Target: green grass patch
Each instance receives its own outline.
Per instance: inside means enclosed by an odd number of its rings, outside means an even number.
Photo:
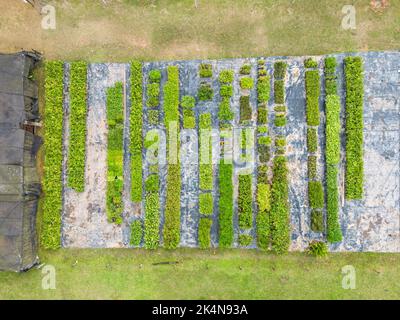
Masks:
[[[213,96],[213,90],[210,83],[201,83],[198,92],[198,98],[201,102],[202,101],[212,100]]]
[[[312,180],[316,179],[317,177],[317,157],[315,156],[309,156],[308,159],[308,178]]]

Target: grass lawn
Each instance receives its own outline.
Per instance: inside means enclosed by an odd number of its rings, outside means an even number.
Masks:
[[[165,0],[147,1],[126,0],[98,1],[58,0],[46,1],[56,8],[56,30],[42,30],[41,25],[42,16],[36,10],[20,1],[0,0],[0,52],[16,51],[22,48],[29,50],[33,48],[44,53],[46,59],[84,59],[92,61],[126,61],[135,57],[150,60],[238,57],[269,55],[307,55],[331,53],[341,51],[398,50],[400,41],[400,1],[390,1],[390,5],[380,13],[370,9],[370,0],[243,0],[239,1],[223,0],[199,0],[197,9],[194,0]],[[341,23],[343,16],[342,7],[349,4],[354,5],[356,10],[356,30],[342,30]]]
[[[21,274],[0,272],[0,299],[156,299],[400,299],[400,273],[398,267],[400,263],[400,255],[359,253],[331,254],[326,258],[319,259],[298,253],[279,256],[254,251],[226,250],[214,252],[191,249],[179,249],[175,251],[158,250],[154,251],[119,249],[63,249],[56,251],[41,251],[41,262],[53,265],[56,270],[56,290],[41,290],[42,270],[35,269]],[[342,277],[341,268],[346,265],[353,265],[356,271],[356,290],[346,290],[341,287]],[[152,265],[154,262],[179,261],[174,265]]]

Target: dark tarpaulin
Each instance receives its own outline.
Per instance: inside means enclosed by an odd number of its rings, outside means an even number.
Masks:
[[[16,54],[0,54],[0,270],[7,270],[20,271],[27,270],[38,262],[37,251],[36,218],[37,204],[41,189],[36,169],[36,155],[41,142],[41,138],[25,130],[27,121],[32,122],[39,120],[36,83],[32,79],[31,72],[40,58],[38,54],[27,52],[21,52]]]

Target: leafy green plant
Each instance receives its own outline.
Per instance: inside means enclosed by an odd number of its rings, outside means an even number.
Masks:
[[[143,140],[142,136],[143,118],[143,108],[142,95],[143,91],[142,84],[142,63],[139,61],[131,61],[131,75],[130,79],[131,83],[131,98],[130,127],[130,141],[131,163],[131,198],[133,202],[140,202],[142,199],[142,156]]]
[[[307,253],[316,257],[323,257],[328,255],[328,248],[325,242],[313,240],[309,245],[307,249]]]
[[[325,93],[327,96],[330,95],[336,95],[337,93],[337,86],[336,65],[336,58],[334,57],[326,57],[325,60],[324,70],[325,76]]]
[[[243,229],[247,229],[252,227],[252,194],[251,181],[252,175],[239,175],[239,187],[238,204],[239,226]]]
[[[213,97],[213,90],[210,84],[208,83],[201,83],[198,93],[198,97],[200,101],[204,101],[211,100]]]
[[[252,109],[250,105],[250,103],[249,96],[241,96],[240,99],[239,104],[240,102],[240,122],[251,120],[252,113]]]
[[[149,71],[149,79],[151,83],[160,83],[161,79],[161,71],[157,69],[156,69]]]
[[[317,157],[315,156],[309,156],[308,159],[308,178],[312,180],[317,178]]]
[[[284,104],[285,102],[285,94],[284,89],[285,91],[284,85],[284,81],[282,80],[275,80],[274,85],[274,95],[275,103],[278,104]]]
[[[311,214],[311,230],[315,232],[323,232],[324,228],[323,214],[322,211],[318,210],[312,209]]]
[[[286,140],[284,136],[278,136],[275,140],[275,146],[278,147],[282,147],[286,146]]]
[[[258,138],[258,144],[263,145],[267,145],[267,146],[271,145],[271,137],[269,136],[262,136]]]
[[[340,129],[341,131],[340,122],[340,100],[339,96],[335,95],[330,95],[326,97],[326,160],[328,164],[335,164],[339,163],[340,159]]]
[[[219,179],[220,183],[219,198],[219,209],[220,213],[219,220],[219,246],[223,248],[230,247],[233,241],[233,184],[232,180],[233,172],[233,165],[225,163],[220,163],[219,170]]]
[[[189,95],[184,95],[181,100],[181,104],[182,108],[190,109],[195,107],[195,99],[194,97]]]
[[[282,61],[279,61],[274,63],[274,77],[276,80],[280,80],[284,79],[286,74],[287,65],[286,63]]]
[[[63,61],[50,61],[45,63],[45,81],[44,85],[45,89],[44,128],[44,149],[45,153],[44,162],[44,170],[43,185],[44,197],[43,206],[42,227],[40,235],[40,242],[43,247],[47,249],[56,249],[60,247],[61,241],[61,226],[62,192],[61,175],[62,167],[62,145],[63,123]]]
[[[204,193],[199,195],[199,210],[201,214],[208,215],[212,215],[213,211],[213,198],[211,193]]]
[[[287,159],[283,156],[276,156],[273,161],[273,175],[271,191],[271,212],[270,217],[271,229],[272,249],[277,253],[284,253],[288,251],[290,240],[289,215],[288,180]]]
[[[149,110],[148,113],[148,121],[150,125],[155,125],[159,124],[159,110]]]
[[[219,81],[222,83],[229,84],[227,83],[232,83],[234,78],[234,72],[231,70],[222,70],[219,75]]]
[[[319,181],[309,181],[308,186],[309,202],[309,206],[314,209],[322,209],[324,206],[324,195],[322,183]]]
[[[220,104],[218,116],[220,121],[229,121],[234,119],[234,114],[232,110],[231,111],[230,100],[229,98],[223,98]]]
[[[258,151],[259,163],[267,163],[270,159],[271,155],[270,154],[270,147],[267,145],[263,144],[259,144],[258,147]],[[263,138],[265,137],[261,137],[259,138]],[[266,137],[264,138],[268,138],[270,137]]]
[[[232,85],[221,85],[220,89],[220,93],[221,97],[226,97],[228,98],[232,96],[233,94],[233,89]]]
[[[309,153],[313,153],[317,152],[318,146],[318,139],[317,130],[314,128],[307,128],[307,148]]]
[[[130,245],[135,246],[140,246],[143,236],[142,222],[139,220],[134,220],[131,224],[131,228]]]
[[[258,166],[258,176],[257,174],[258,179],[258,183],[262,183],[267,184],[268,182],[268,165],[266,164],[262,164]]]
[[[286,106],[284,105],[277,105],[274,107],[274,111],[276,112],[280,112],[285,113],[286,111]]]
[[[200,129],[211,129],[211,114],[209,113],[202,113],[204,114],[200,114],[199,121],[199,125]]]
[[[240,87],[243,89],[252,89],[254,85],[253,79],[249,77],[242,77],[240,80]]]
[[[147,193],[145,197],[145,209],[144,232],[144,245],[146,249],[154,249],[158,248],[159,244],[160,215],[160,202],[158,193],[151,192],[153,193]]]
[[[286,116],[284,115],[278,114],[275,116],[275,120],[274,123],[276,127],[281,127],[286,126],[287,122]]]
[[[147,88],[147,106],[150,107],[155,107],[159,105],[160,86],[158,83],[150,83]]]
[[[313,58],[307,58],[304,62],[305,69],[306,68],[317,68],[318,66],[317,60],[316,62]]]
[[[250,246],[253,241],[253,239],[251,235],[245,234],[241,234],[240,236],[239,234],[238,241],[240,246],[245,247]]]
[[[363,193],[363,178],[364,174],[363,169],[363,98],[364,94],[363,81],[363,67],[361,57],[348,57],[344,59],[345,65],[346,97],[346,163],[345,186],[345,192],[346,198],[350,200],[357,199],[362,199]]]
[[[201,63],[199,67],[199,74],[201,78],[208,78],[212,77],[212,66],[211,64]]]
[[[163,233],[164,239],[164,246],[168,249],[174,249],[179,245],[180,237],[180,199],[181,179],[179,157],[176,158],[177,163],[172,163],[171,158],[170,151],[168,148],[167,161],[168,159],[167,172],[167,185],[165,211],[165,220]],[[165,125],[168,133],[169,128],[172,123],[179,123],[179,70],[177,66],[168,66],[167,71],[168,79],[164,87],[164,97]]]
[[[258,126],[257,128],[257,132],[260,134],[264,134],[268,133],[268,127],[266,126]]]
[[[306,71],[305,77],[306,89],[306,104],[307,124],[311,126],[318,126],[320,122],[319,102],[320,88],[320,78],[318,70],[312,70],[310,71]]]
[[[270,221],[269,212],[271,208],[270,198],[271,196],[270,185],[265,182],[259,182],[265,179],[260,178],[265,169],[265,177],[266,175],[267,166],[259,166],[258,170],[259,172],[259,177],[257,187],[257,199],[258,213],[256,219],[257,243],[258,247],[265,250],[269,248],[271,231],[270,226]]]
[[[74,141],[69,146],[67,164],[67,171],[68,185],[78,192],[83,192],[85,185],[85,170],[86,120],[87,110],[86,106],[87,72],[87,63],[80,61],[71,63],[70,76],[70,120],[69,129],[70,141]]]
[[[267,76],[259,76],[257,82],[257,88],[258,102],[261,103],[267,103],[270,97],[270,78]]]
[[[327,240],[332,243],[339,242],[342,240],[342,233],[339,221],[339,197],[337,175],[338,177],[338,170],[335,166],[329,165],[327,167],[326,183],[327,189]]]
[[[115,86],[107,89],[107,123],[109,128],[107,150],[107,178],[106,207],[108,221],[118,224],[122,224],[122,217],[123,205],[122,201],[123,181],[123,97],[123,84],[119,81]]]
[[[199,221],[198,238],[199,246],[201,249],[205,249],[210,247],[211,237],[211,232],[212,220],[208,218],[201,218]]]
[[[153,174],[148,176],[145,182],[145,186],[146,192],[158,192],[159,188],[159,177],[157,174]]]
[[[245,75],[249,75],[251,71],[251,65],[247,64],[246,64],[241,67],[239,72],[241,73],[239,74]]]
[[[265,108],[259,108],[258,111],[257,120],[257,124],[261,125],[269,123],[268,122],[268,110]]]

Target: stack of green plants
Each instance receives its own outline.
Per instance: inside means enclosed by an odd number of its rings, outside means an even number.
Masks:
[[[345,70],[346,92],[346,164],[345,187],[345,193],[348,200],[362,199],[363,193],[363,179],[364,175],[363,170],[363,98],[364,94],[363,81],[363,65],[361,57],[348,57],[344,59]]]
[[[130,66],[131,70],[130,80],[131,88],[131,99],[130,122],[130,142],[131,164],[131,198],[133,202],[141,202],[142,198],[142,149],[143,145],[142,136],[143,114],[142,91],[142,63],[139,61],[132,61]]]
[[[144,205],[145,209],[144,224],[144,246],[148,249],[156,249],[159,245],[160,211],[160,198],[159,193],[160,187],[159,168],[158,157],[155,163],[149,163],[149,174],[145,180],[145,198]],[[147,133],[144,145],[145,149],[151,148],[154,150],[158,150],[159,146],[159,136],[153,129]],[[139,234],[135,237],[139,238]]]
[[[211,78],[213,74],[212,71],[212,66],[211,64],[203,63],[199,65],[199,74],[201,78]]]
[[[307,134],[308,160],[308,188],[309,206],[311,209],[311,230],[315,232],[323,232],[324,230],[323,210],[324,206],[324,194],[322,182],[318,180],[317,154],[318,150],[318,127],[320,123],[319,101],[320,93],[320,78],[319,71],[315,68],[318,68],[318,63],[311,58],[305,60],[304,64],[306,69],[305,77],[306,97]]]
[[[275,114],[275,118],[274,123],[276,127],[285,127],[287,122],[286,117],[286,107],[284,106],[285,100],[285,81],[287,65],[284,61],[279,61],[274,63],[274,96],[275,108],[274,106]]]
[[[306,91],[306,104],[307,124],[310,126],[318,126],[320,123],[319,102],[320,90],[320,78],[318,70],[308,70],[305,75]]]
[[[131,227],[130,244],[132,246],[139,247],[142,241],[143,233],[142,221],[138,219],[132,222],[130,226]]]
[[[163,233],[164,241],[164,246],[169,249],[174,249],[179,245],[180,237],[180,201],[181,177],[179,159],[179,144],[176,143],[172,145],[168,145],[167,156],[167,192],[166,197],[165,220]],[[164,109],[165,117],[164,121],[167,132],[167,141],[171,141],[169,135],[170,128],[174,126],[177,130],[177,137],[173,137],[173,139],[178,139],[179,135],[179,70],[177,66],[169,66],[167,69],[167,74],[168,78],[164,87]]]
[[[340,98],[337,94],[336,65],[336,59],[333,57],[329,57],[325,59],[325,66],[324,70],[325,74],[325,82],[326,94],[325,101],[326,123],[325,131],[326,133],[326,153],[325,157],[326,161],[326,173],[327,213],[327,240],[332,243],[342,241],[342,234],[339,222],[339,203],[338,180],[338,168],[340,160],[340,132],[341,128],[340,121]]]
[[[40,238],[41,245],[47,249],[56,249],[60,247],[61,237],[61,221],[62,199],[62,186],[61,182],[62,160],[63,108],[63,63],[60,61],[45,62],[45,103],[44,118],[45,122],[44,133],[44,150],[45,154],[44,161],[44,166],[43,189],[44,194],[42,223],[41,227]]]
[[[188,96],[183,96],[181,100],[181,105],[183,117],[183,128],[188,129],[194,129],[196,125],[196,123],[194,111],[195,103],[195,99],[193,96],[187,95]]]
[[[220,210],[219,219],[219,247],[226,248],[231,246],[233,242],[233,236],[234,232],[233,227],[233,183],[232,179],[233,175],[233,164],[222,160],[219,165],[219,212]]]
[[[87,99],[86,101],[87,77],[87,63],[85,62],[79,61],[71,63],[70,74],[70,108],[69,131],[69,139],[71,142],[69,145],[67,165],[67,169],[68,185],[72,188],[79,192],[83,192],[85,185],[85,153],[86,131]]]
[[[199,200],[199,211],[201,215],[199,226],[199,246],[202,248],[208,248],[210,245],[210,230],[212,223],[211,217],[213,213],[213,197],[212,193],[213,187],[213,174],[212,155],[211,132],[212,126],[210,113],[204,113],[200,115],[199,124],[200,133],[199,154],[200,167],[199,178],[200,189]]]
[[[122,203],[123,181],[123,129],[124,125],[123,88],[123,84],[119,82],[114,87],[107,88],[107,121],[108,131],[107,154],[107,185],[106,204],[108,221],[118,224],[122,224],[123,201]]]
[[[218,116],[221,123],[227,123],[233,120],[234,115],[231,109],[231,98],[233,94],[233,88],[232,84],[234,76],[233,70],[222,70],[219,76],[220,88],[220,93],[221,99]]]
[[[239,227],[242,229],[248,229],[252,228],[252,175],[248,174],[239,175],[239,181],[238,179],[239,184],[238,201],[238,207]]]
[[[289,210],[288,177],[287,160],[284,156],[280,155],[273,158],[273,174],[271,190],[271,207],[270,211],[271,235],[271,242],[273,251],[279,254],[287,252],[290,244]]]
[[[285,156],[285,147],[286,143],[285,136],[276,136],[275,143],[276,154],[273,160],[272,169],[272,181],[270,189],[265,187],[267,199],[263,206],[269,208],[270,212],[269,218],[270,228],[268,238],[264,239],[262,245],[268,249],[270,239],[271,243],[271,247],[273,251],[280,254],[288,251],[290,240],[289,215],[288,173],[287,166],[287,160]],[[274,63],[274,72],[275,126],[282,127],[286,125],[286,108],[283,104],[285,100],[285,83],[287,64],[281,60]],[[265,142],[271,143],[271,139]]]
[[[246,64],[241,67],[239,80],[240,86],[242,90],[242,94],[240,98],[240,124],[248,124],[252,117],[252,109],[250,103],[250,90],[254,88],[254,83],[253,79],[249,76],[251,69],[251,65]]]

